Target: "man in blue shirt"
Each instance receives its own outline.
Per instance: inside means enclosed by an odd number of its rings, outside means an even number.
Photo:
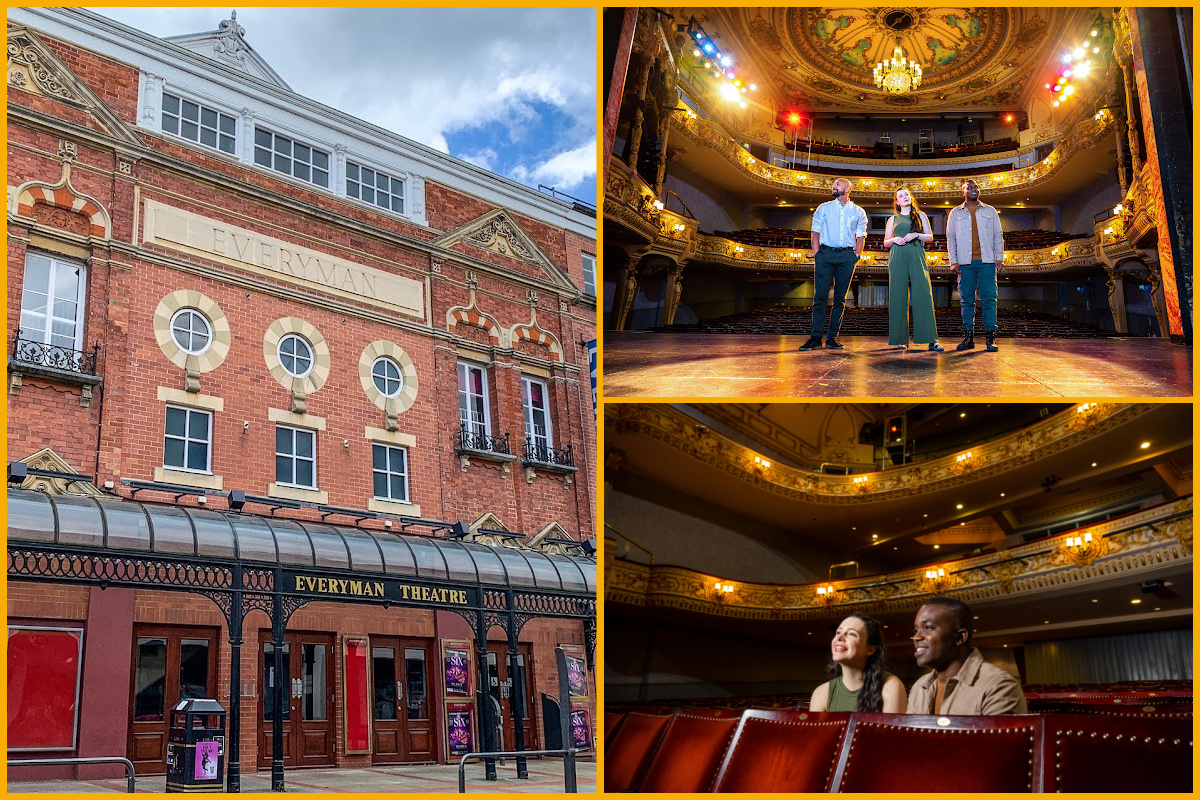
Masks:
[[[815,282],[810,339],[798,349],[804,351],[822,348],[822,337],[825,332],[827,299],[831,282],[834,287],[834,304],[830,313],[828,333],[824,346],[841,349],[843,345],[837,340],[845,305],[845,297],[865,241],[867,225],[867,216],[864,210],[849,200],[852,184],[846,178],[837,178],[832,191],[833,199],[819,205],[813,216],[811,240],[815,264]]]

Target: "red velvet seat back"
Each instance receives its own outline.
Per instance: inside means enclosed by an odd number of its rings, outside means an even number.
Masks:
[[[815,713],[788,711],[750,711],[745,712],[716,780],[714,792],[822,792],[828,790],[836,761],[837,752],[850,718],[849,713]]]
[[[1192,791],[1192,723],[1190,719],[1170,719],[1067,715],[1048,715],[1044,718],[1046,758],[1050,768],[1045,787],[1045,791],[1155,793]]]
[[[833,790],[845,792],[1039,792],[1041,781],[1041,755],[1037,748],[1039,719],[1036,715],[1022,716],[970,717],[874,714],[855,714]]]
[[[741,718],[740,711],[691,709],[677,711],[667,727],[657,751],[647,768],[639,788],[643,792],[685,792],[690,793],[710,791],[723,757]]]
[[[606,712],[604,719],[604,741],[606,746],[611,743],[612,738],[626,715],[623,713],[614,713]]]
[[[629,791],[635,789],[645,766],[649,761],[670,718],[671,714],[653,715],[636,712],[629,712],[606,749],[604,767],[605,791]]]

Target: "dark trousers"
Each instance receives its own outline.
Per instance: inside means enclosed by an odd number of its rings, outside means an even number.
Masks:
[[[820,247],[815,255],[815,285],[812,312],[811,335],[815,337],[821,337],[825,331],[827,299],[831,282],[834,287],[834,303],[829,319],[828,338],[835,338],[839,332],[845,305],[845,299],[858,259],[853,250],[834,251],[825,247]]]

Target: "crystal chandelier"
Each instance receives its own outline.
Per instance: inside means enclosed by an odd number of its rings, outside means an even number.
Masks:
[[[914,61],[906,61],[903,50],[900,45],[900,41],[897,37],[897,45],[893,53],[892,59],[877,63],[874,69],[874,79],[876,86],[892,94],[901,94],[920,86],[922,75],[922,68]]]

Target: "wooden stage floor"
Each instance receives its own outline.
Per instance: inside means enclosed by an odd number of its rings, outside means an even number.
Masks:
[[[603,368],[602,391],[605,398],[726,398],[1053,397],[1088,398],[1150,397],[1190,397],[1192,393],[1192,348],[1163,339],[997,339],[998,352],[986,352],[980,335],[973,351],[954,351],[959,338],[944,340],[945,353],[933,353],[921,348],[901,353],[890,349],[884,337],[842,337],[843,350],[797,351],[808,336],[777,335],[605,332],[602,347]]]

